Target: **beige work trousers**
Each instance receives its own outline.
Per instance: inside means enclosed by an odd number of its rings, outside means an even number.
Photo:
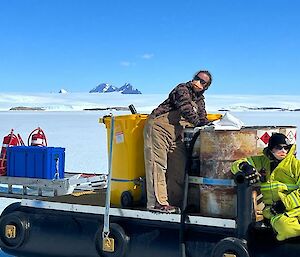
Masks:
[[[162,205],[169,205],[169,204],[181,207],[183,196],[183,189],[185,168],[186,154],[183,138],[183,129],[187,122],[180,122],[180,116],[177,111],[173,111],[154,118],[149,117],[146,122],[144,130],[144,146],[145,168],[146,176],[147,198],[147,208],[153,208],[157,202]]]

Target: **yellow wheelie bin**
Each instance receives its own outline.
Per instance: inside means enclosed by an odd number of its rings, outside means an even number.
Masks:
[[[144,200],[145,194],[144,186],[145,182],[144,153],[143,131],[144,125],[148,115],[144,114],[132,114],[126,115],[114,116],[114,133],[112,149],[112,168],[111,191],[111,204],[115,206],[130,207],[135,204],[139,204]],[[105,116],[98,121],[105,124],[107,131],[107,141],[110,142],[111,116]],[[108,143],[108,153],[110,147]]]

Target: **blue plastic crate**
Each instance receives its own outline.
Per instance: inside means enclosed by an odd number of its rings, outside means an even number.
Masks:
[[[18,177],[38,178],[47,179],[64,178],[65,158],[65,148],[55,147],[48,147],[26,146],[17,146],[13,147],[7,147],[7,176]]]

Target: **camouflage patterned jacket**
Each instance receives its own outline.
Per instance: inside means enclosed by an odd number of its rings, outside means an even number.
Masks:
[[[203,93],[205,91],[197,92],[193,89],[194,88],[190,80],[189,82],[180,84],[173,89],[166,100],[162,103],[155,109],[151,112],[151,117],[154,118],[171,111],[178,111],[183,119],[188,122],[196,126],[206,125],[208,122],[206,115],[205,105]]]

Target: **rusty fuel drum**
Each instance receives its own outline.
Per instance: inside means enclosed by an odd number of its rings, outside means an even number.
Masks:
[[[289,139],[291,143],[295,143],[296,127],[292,126],[277,127],[273,126],[256,126],[254,127],[244,127],[240,130],[235,131],[206,129],[201,130],[199,135],[195,143],[193,151],[193,158],[197,165],[197,176],[212,179],[234,179],[230,169],[233,162],[241,158],[262,154],[263,149],[267,146],[268,140],[273,133],[277,132],[285,134]],[[236,217],[236,190],[234,186],[200,184],[191,184],[189,191],[189,203],[195,205],[199,210],[201,215],[213,217],[232,218]]]

